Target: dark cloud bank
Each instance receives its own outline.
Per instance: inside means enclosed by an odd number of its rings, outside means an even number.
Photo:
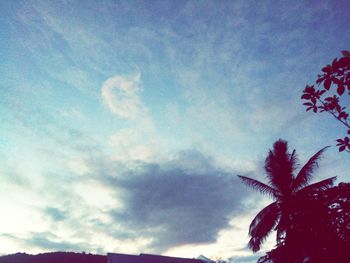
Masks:
[[[248,197],[248,192],[237,179],[235,172],[226,172],[215,165],[213,160],[195,151],[181,152],[175,160],[161,164],[150,164],[140,163],[116,176],[109,174],[103,174],[103,182],[119,194],[122,192],[123,209],[116,209],[108,212],[115,223],[124,229],[123,233],[115,232],[116,238],[133,238],[135,235],[154,239],[150,247],[158,253],[174,246],[186,244],[216,242],[219,231],[228,227],[230,219],[245,211],[241,201]]]

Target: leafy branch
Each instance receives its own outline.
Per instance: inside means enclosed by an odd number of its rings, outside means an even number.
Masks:
[[[306,111],[312,110],[315,113],[322,112],[326,112],[333,116],[338,121],[347,129],[347,134],[350,135],[350,123],[349,112],[345,106],[343,108],[341,99],[345,94],[350,95],[350,52],[343,49],[342,54],[343,55],[340,59],[335,58],[332,63],[322,68],[322,73],[318,75],[316,82],[317,89],[314,85],[306,85],[306,86],[301,97],[304,101],[303,105],[307,107]],[[350,152],[350,138],[347,136],[336,140],[340,152],[345,151]]]

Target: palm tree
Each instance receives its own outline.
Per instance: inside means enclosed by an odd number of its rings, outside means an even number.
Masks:
[[[251,238],[248,245],[254,252],[259,251],[261,245],[267,237],[273,230],[277,231],[276,239],[278,246],[285,241],[290,227],[293,216],[293,212],[297,211],[298,207],[306,200],[309,195],[316,191],[326,189],[332,186],[337,177],[332,177],[313,184],[309,184],[313,172],[318,165],[318,161],[323,153],[328,147],[322,149],[312,156],[296,175],[294,174],[298,167],[298,158],[294,149],[291,154],[288,151],[288,143],[280,139],[273,144],[273,149],[269,151],[268,155],[265,161],[265,167],[267,184],[261,182],[257,180],[247,177],[238,175],[239,178],[247,185],[273,198],[275,200],[259,212],[252,221],[249,227],[249,234]]]

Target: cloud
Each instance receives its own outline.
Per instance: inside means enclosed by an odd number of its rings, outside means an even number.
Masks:
[[[122,161],[135,160],[149,161],[158,153],[160,145],[160,138],[155,131],[153,121],[146,107],[143,103],[140,94],[142,90],[141,88],[140,73],[133,76],[115,76],[106,80],[103,84],[101,94],[103,101],[111,112],[120,118],[125,119],[131,122],[132,128],[123,128],[114,133],[110,138],[110,145],[113,149],[113,159]]]
[[[56,235],[49,232],[30,232],[25,235],[7,234],[1,234],[0,237],[3,238],[3,241],[6,240],[14,242],[20,245],[21,249],[29,248],[39,252],[48,251],[74,251],[78,252],[85,251],[89,247],[88,244],[69,242],[61,239]]]
[[[37,233],[31,233],[29,237],[26,238],[21,240],[19,238],[18,242],[19,241],[27,246],[37,248],[48,251],[77,251],[75,252],[85,251],[85,249],[89,246],[86,244],[79,244],[61,240],[55,235],[49,232],[45,232],[39,233],[41,232]]]
[[[23,187],[27,187],[31,185],[31,181],[29,179],[19,172],[14,168],[9,165],[6,164],[1,167],[0,171],[5,182],[6,181],[8,183],[19,186]]]
[[[160,144],[159,140],[155,140],[156,135],[152,134],[147,134],[145,133],[141,135],[140,130],[136,129],[128,128],[124,128],[113,134],[110,139],[110,143],[113,148],[113,159],[122,161],[135,160],[150,161],[160,157],[156,154],[159,153]]]
[[[249,263],[253,263],[257,262],[258,259],[262,256],[264,255],[261,253],[257,254],[259,255],[254,254],[256,255],[244,256],[236,256],[229,259],[229,263],[230,262],[234,263],[232,262]]]
[[[140,78],[142,76],[138,73],[133,76],[115,76],[110,78],[105,81],[103,85],[101,90],[101,94],[103,101],[107,106],[110,111],[115,115],[121,118],[131,121],[136,125],[141,128],[145,130],[153,130],[153,121],[149,115],[147,107],[144,105],[140,96],[142,89]]]
[[[148,248],[158,253],[172,247],[187,244],[210,243],[216,241],[219,232],[229,226],[230,219],[244,210],[244,205],[240,202],[248,196],[248,192],[241,185],[236,178],[235,173],[227,173],[216,166],[214,161],[198,152],[190,151],[179,153],[176,159],[162,164],[150,164],[140,163],[117,175],[105,174],[102,179],[105,183],[115,191],[118,198],[123,204],[121,208],[109,210],[112,219],[124,232],[122,237],[131,239],[135,237],[135,232],[139,238],[152,239]]]
[[[120,117],[133,120],[137,118],[141,113],[144,109],[139,96],[140,89],[140,74],[131,77],[117,76],[112,77],[106,80],[103,85],[101,93],[103,99],[105,103],[108,107],[111,112]]]
[[[54,207],[46,207],[44,211],[45,215],[46,214],[52,219],[57,222],[58,221],[62,221],[67,217],[67,213],[66,212]]]

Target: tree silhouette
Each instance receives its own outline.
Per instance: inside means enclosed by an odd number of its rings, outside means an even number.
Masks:
[[[336,177],[332,177],[313,184],[309,184],[311,178],[321,156],[327,147],[322,149],[312,156],[296,175],[294,174],[298,167],[298,159],[295,149],[290,154],[288,151],[288,143],[280,139],[273,144],[273,149],[269,151],[268,155],[265,161],[265,167],[267,184],[248,177],[238,175],[242,182],[251,187],[273,198],[275,201],[264,208],[258,213],[252,221],[249,227],[249,234],[251,238],[248,245],[255,253],[260,250],[261,245],[267,237],[273,230],[277,230],[276,239],[278,247],[286,243],[288,240],[292,225],[293,218],[297,213],[298,209],[304,206],[310,194],[318,190],[323,190],[332,186]]]
[[[318,79],[316,80],[317,88],[313,85],[307,85],[303,91],[301,98],[306,101],[302,104],[307,107],[306,111],[312,110],[314,113],[321,112],[327,112],[340,122],[347,131],[347,134],[350,134],[350,124],[349,111],[343,106],[345,102],[345,94],[350,96],[350,52],[344,49],[341,54],[343,55],[340,59],[335,58],[332,63],[326,66],[322,69],[322,73],[318,75]],[[350,153],[350,138],[346,135],[343,139],[340,138],[336,140],[338,144],[337,145],[340,152],[345,150]]]
[[[318,199],[326,205],[329,209],[329,213],[330,221],[332,229],[336,232],[337,236],[350,248],[350,183],[340,183],[338,186],[330,188],[324,193],[317,196]]]
[[[268,262],[281,263],[291,263],[306,262],[310,263],[335,262],[348,262],[348,252],[350,249],[350,183],[340,183],[338,186],[330,188],[324,191],[316,191],[304,202],[294,214],[289,233],[288,238],[285,242],[279,245],[258,260],[258,263]]]

